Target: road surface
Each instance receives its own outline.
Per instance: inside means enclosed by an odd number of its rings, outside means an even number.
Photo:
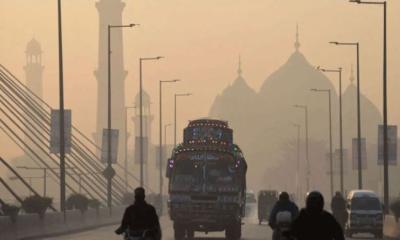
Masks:
[[[114,230],[119,226],[109,226],[85,232],[75,234],[60,236],[52,238],[48,238],[45,240],[110,240],[119,240],[123,239],[121,236],[114,235]],[[259,226],[256,219],[245,219],[245,223],[243,229],[242,239],[247,240],[272,240],[272,232],[266,223]],[[168,217],[162,217],[160,221],[163,229],[163,239],[169,240],[173,240],[173,230],[171,221],[169,221]],[[207,235],[199,233],[196,233],[196,239],[209,240],[215,240],[224,239],[224,235],[221,231],[221,233],[210,233]],[[363,238],[365,236],[359,236]],[[370,239],[369,237],[364,239]]]
[[[110,240],[120,240],[123,238],[114,234],[114,230],[119,226],[110,226],[96,229],[89,231],[75,234],[53,237],[55,238],[46,238],[46,240]],[[259,225],[256,220],[252,220],[246,219],[245,223],[243,227],[243,239],[271,239],[271,232],[267,224]],[[163,232],[163,239],[173,240],[173,231],[172,224],[168,217],[162,217],[160,221],[162,226]],[[208,235],[196,233],[196,238],[207,239],[223,239],[224,235],[221,231],[221,233],[209,233]]]

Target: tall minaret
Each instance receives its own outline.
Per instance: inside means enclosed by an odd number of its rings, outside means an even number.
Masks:
[[[353,65],[351,65],[350,76],[349,78],[351,86],[352,85],[354,85],[354,79],[355,81],[354,72]]]
[[[33,38],[33,39],[28,42],[25,53],[26,61],[24,68],[25,71],[26,85],[30,90],[40,98],[43,99],[43,78],[42,78],[44,67],[42,64],[42,50],[40,45],[38,41]],[[36,150],[35,146],[27,136],[25,136],[25,142],[33,148],[37,152],[42,152],[37,149]],[[25,162],[21,163],[20,164],[28,164]]]
[[[153,119],[150,108],[151,102],[150,95],[145,91],[143,91],[143,96],[142,100],[143,108],[143,136],[144,144],[143,149],[144,171],[144,181],[145,185],[149,185],[148,178],[149,180],[149,173],[148,169],[149,161],[151,154],[150,150],[152,149],[151,136],[151,127]],[[134,123],[135,128],[135,163],[140,164],[140,113],[139,108],[136,108],[135,115],[132,119]],[[139,92],[135,98],[134,106],[140,106],[140,97]]]
[[[297,23],[296,28],[296,40],[294,46],[295,46],[295,50],[298,51],[299,51],[300,46],[301,46],[299,39],[299,28]]]
[[[108,80],[107,76],[108,72],[108,25],[122,25],[122,13],[125,6],[125,3],[120,0],[100,0],[95,4],[99,14],[99,42],[98,63],[98,67],[95,73],[97,80],[97,126],[94,138],[98,146],[101,146],[102,136],[102,132],[104,128],[107,128],[107,116],[108,111],[107,107],[108,89]],[[125,144],[123,144],[125,137],[124,121],[125,115],[125,78],[128,72],[124,70],[122,32],[121,28],[113,28],[111,32],[111,89],[112,129],[119,129],[119,142],[118,159],[124,158]]]
[[[29,89],[35,93],[38,97],[43,98],[43,83],[42,76],[44,67],[42,64],[42,50],[40,45],[38,41],[33,38],[33,39],[28,42],[25,53],[26,57],[26,64],[24,68],[26,76],[26,84]]]

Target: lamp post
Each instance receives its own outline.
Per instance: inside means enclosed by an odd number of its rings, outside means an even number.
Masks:
[[[64,91],[63,68],[63,58],[62,35],[62,17],[61,4],[61,0],[58,0],[57,8],[58,10],[58,35],[59,65],[59,104],[60,116],[59,120],[60,124],[60,155],[59,153],[60,161],[60,202],[60,209],[63,213],[64,222],[66,221],[65,200],[66,200],[65,177],[65,142],[64,136],[65,132],[64,125]]]
[[[297,148],[297,158],[296,169],[297,167],[296,176],[296,182],[297,198],[300,198],[301,194],[300,187],[299,179],[300,171],[300,131],[301,127],[300,124],[293,124],[294,128],[295,126],[297,130],[297,138],[296,142]]]
[[[124,170],[124,178],[125,192],[128,192],[128,128],[127,124],[128,112],[129,109],[134,109],[137,107],[135,106],[125,106],[125,153]]]
[[[343,194],[344,192],[344,174],[343,145],[343,133],[342,118],[343,120],[342,113],[342,68],[340,67],[337,69],[327,69],[319,67],[317,67],[317,69],[323,72],[334,73],[338,73],[339,79],[339,134],[340,158],[340,190]]]
[[[108,81],[108,118],[107,145],[108,143],[107,152],[108,155],[107,160],[107,167],[104,173],[108,173],[105,176],[107,180],[107,207],[108,205],[110,216],[112,212],[111,207],[112,209],[112,179],[115,172],[112,167],[111,154],[111,129],[112,125],[111,118],[111,29],[118,28],[131,28],[138,25],[139,24],[130,24],[128,25],[108,25]]]
[[[172,80],[160,80],[159,83],[159,188],[160,200],[162,204],[163,181],[162,170],[163,146],[162,141],[162,87],[163,83],[175,83],[181,80],[179,79],[174,79]]]
[[[360,98],[360,70],[359,49],[359,42],[340,42],[334,41],[336,42],[330,42],[331,44],[340,45],[350,46],[354,46],[356,47],[356,51],[357,73],[357,138],[358,166],[358,188],[361,189],[363,188],[362,175],[362,168],[361,137],[361,119]]]
[[[306,163],[307,167],[306,180],[306,191],[309,191],[310,189],[310,170],[309,151],[309,146],[308,127],[308,109],[307,105],[294,105],[295,108],[299,108],[304,110],[305,116],[305,125],[306,143],[305,151],[306,153]]]
[[[329,89],[311,89],[311,91],[318,92],[328,93],[328,97],[329,113],[329,146],[330,150],[329,154],[330,166],[330,189],[331,195],[332,197],[334,193],[334,189],[333,170],[333,162],[332,143],[332,121],[331,102],[331,90]]]
[[[148,61],[159,60],[164,57],[160,56],[156,56],[158,57],[143,58],[139,58],[139,79],[140,77],[139,86],[140,91],[139,94],[139,102],[140,116],[139,120],[140,130],[140,186],[143,187],[144,185],[144,172],[143,145],[143,102],[142,104],[143,98],[143,93],[142,72],[142,62],[144,61]]]
[[[193,95],[190,93],[186,93],[182,94],[175,94],[174,97],[175,97],[174,100],[174,147],[176,147],[176,143],[177,141],[176,137],[177,125],[177,97],[182,97],[189,96]]]
[[[384,199],[385,213],[389,213],[389,183],[388,160],[388,149],[387,126],[387,23],[387,2],[383,1],[379,2],[375,1],[350,0],[350,2],[361,4],[383,5],[383,158],[384,180]]]

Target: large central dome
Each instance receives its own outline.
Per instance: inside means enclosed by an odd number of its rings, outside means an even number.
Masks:
[[[239,68],[237,79],[220,94],[216,98],[210,110],[210,117],[218,117],[228,121],[235,131],[235,137],[244,151],[249,167],[249,174],[254,177],[249,179],[249,185],[253,188],[268,188],[268,182],[272,183],[277,179],[288,181],[279,183],[277,187],[291,191],[297,191],[292,187],[296,185],[294,177],[296,172],[300,172],[300,183],[303,187],[302,192],[306,192],[305,185],[307,161],[305,157],[305,108],[295,108],[294,105],[302,105],[307,106],[308,122],[310,176],[311,188],[328,193],[329,173],[329,100],[327,92],[314,92],[310,89],[331,90],[332,118],[333,152],[339,148],[339,98],[334,86],[327,76],[334,81],[338,80],[337,74],[325,75],[315,68],[305,57],[299,49],[300,45],[297,38],[294,51],[285,63],[265,80],[258,93],[249,87],[241,73],[241,68]],[[345,159],[348,169],[347,186],[351,186],[353,181],[350,177],[351,171],[351,139],[355,134],[355,101],[356,87],[351,84],[343,93],[343,126],[344,148],[348,150]],[[379,111],[366,97],[362,95],[363,136],[367,136],[367,142],[376,139],[376,126],[380,119]],[[297,171],[297,130],[294,125],[300,126],[299,171]]]

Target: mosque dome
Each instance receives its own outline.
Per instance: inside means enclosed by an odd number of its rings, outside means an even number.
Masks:
[[[343,113],[344,145],[350,148],[352,143],[350,139],[357,137],[357,87],[354,83],[353,69],[350,76],[350,83],[344,92],[342,97],[343,107]],[[361,132],[362,138],[366,138],[367,142],[371,143],[375,143],[377,140],[377,126],[382,123],[382,116],[378,108],[360,91],[360,99],[361,121]]]
[[[143,90],[142,101],[144,106],[145,105],[149,105],[151,104],[151,100],[150,95],[146,92],[148,91]],[[140,105],[140,93],[139,91],[135,97],[135,105],[138,106]]]
[[[42,50],[39,42],[34,38],[32,38],[28,43],[26,49],[26,54],[33,55],[40,55],[42,52]]]
[[[238,109],[241,109],[241,107],[245,107],[246,103],[247,102],[256,96],[256,92],[248,85],[242,74],[241,62],[239,58],[238,74],[237,78],[229,86],[225,88],[221,94],[217,96],[209,112],[209,116],[214,117],[221,117],[229,121],[229,117],[235,117],[233,116],[238,114]]]

